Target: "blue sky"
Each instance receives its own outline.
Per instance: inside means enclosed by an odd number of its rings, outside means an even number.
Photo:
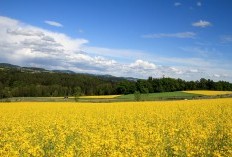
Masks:
[[[0,0],[0,33],[1,37],[0,42],[0,62],[6,62],[26,66],[32,66],[41,67],[49,69],[66,69],[78,72],[101,74],[109,74],[117,76],[125,76],[143,78],[147,78],[148,76],[159,77],[165,76],[192,80],[199,79],[203,77],[215,80],[224,80],[232,82],[232,64],[230,60],[232,59],[232,20],[230,16],[232,13],[232,1],[228,0],[144,0],[77,0],[73,1],[63,0],[56,1],[40,0],[37,1],[25,0],[18,1],[14,0]]]

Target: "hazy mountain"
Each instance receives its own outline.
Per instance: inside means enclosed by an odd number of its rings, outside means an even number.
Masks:
[[[0,63],[0,68],[9,69],[17,69],[24,72],[37,73],[46,72],[53,73],[57,73],[74,74],[79,74],[75,72],[70,70],[48,70],[43,68],[33,67],[22,67],[20,66],[7,63]],[[88,75],[97,76],[97,77],[108,80],[115,81],[120,81],[125,80],[134,81],[138,80],[137,78],[127,77],[118,77],[110,75],[101,75],[85,73],[83,73],[81,74]]]

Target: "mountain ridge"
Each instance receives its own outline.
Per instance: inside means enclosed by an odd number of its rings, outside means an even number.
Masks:
[[[119,77],[107,74],[103,75],[98,74],[84,73],[79,73],[69,70],[61,70],[57,69],[53,70],[48,70],[43,68],[35,67],[28,67],[20,66],[8,63],[0,63],[0,68],[7,69],[15,69],[19,70],[23,72],[40,73],[42,72],[55,73],[73,74],[81,74],[86,75],[95,76],[107,79],[111,79],[115,80],[115,79],[120,81],[120,80],[137,81],[138,79],[139,78],[127,77]]]

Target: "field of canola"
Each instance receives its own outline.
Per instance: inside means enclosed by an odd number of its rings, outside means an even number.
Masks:
[[[163,156],[232,156],[232,98],[226,99],[197,100],[175,101],[149,102],[98,103],[81,103],[59,102],[53,103],[49,102],[31,103],[27,102],[9,103],[0,103],[0,156],[66,156],[82,156],[86,157],[91,156]]]
[[[121,95],[100,95],[98,96],[81,96],[78,98],[92,98],[105,99],[110,99],[115,98]]]
[[[230,91],[217,91],[203,90],[193,90],[189,91],[183,91],[186,93],[194,94],[198,94],[210,96],[217,95],[232,94],[232,92]]]

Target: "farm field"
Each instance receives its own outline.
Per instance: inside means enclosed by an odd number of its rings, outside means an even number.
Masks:
[[[210,96],[215,95],[219,95],[232,94],[232,91],[215,91],[201,90],[194,90],[190,91],[183,91],[186,93],[193,94],[206,95]]]
[[[141,94],[141,100],[150,100],[148,101],[157,100],[177,99],[192,99],[193,97],[197,97],[202,96],[204,95],[191,93],[179,92],[164,92],[162,93],[157,93]],[[126,95],[109,95],[89,96],[80,96],[78,99],[79,102],[116,102],[133,101],[135,100],[134,95],[135,94],[128,94]],[[15,97],[13,98],[9,98],[9,101],[16,102],[14,101],[33,102],[62,102],[67,101],[72,102],[76,101],[74,97],[68,97],[68,99],[64,99],[64,97]]]
[[[0,156],[164,156],[232,156],[232,98],[200,100],[167,101],[147,102],[125,102],[103,103],[85,103],[63,102],[24,102],[0,103]]]
[[[194,97],[202,96],[202,94],[188,93],[180,91],[176,91],[178,92],[167,92],[157,93],[141,94],[141,99],[150,100],[160,100],[165,99],[163,100],[168,99],[185,99],[189,98],[190,99]],[[134,99],[134,94],[130,94],[126,95],[122,95],[116,98],[118,99],[121,100],[119,99],[125,100],[129,100],[133,101]]]
[[[232,92],[230,91],[214,91],[200,90],[196,90],[194,91],[185,91],[167,92],[157,93],[141,94],[141,100],[139,101],[147,101],[168,100],[181,100],[190,99],[188,100],[195,99],[205,99],[214,98],[227,97],[231,97]],[[106,95],[86,96],[82,96],[78,97],[78,102],[96,102],[94,103],[103,102],[130,102],[135,101],[135,95],[133,94],[128,94],[126,95]],[[14,97],[5,99],[1,99],[1,101],[6,102],[8,101],[13,102],[74,102],[76,101],[74,96],[69,96],[67,99],[63,97]]]
[[[232,92],[230,91],[218,91],[200,90],[194,90],[192,91],[185,91],[167,92],[157,93],[141,94],[142,95],[142,99],[144,98],[146,100],[158,100],[175,99],[189,99],[201,97],[208,96],[224,95],[228,94],[232,94]],[[117,97],[117,99],[132,100],[134,100],[134,94],[129,94],[127,95],[122,95]]]
[[[119,97],[121,95],[101,95],[97,96],[80,96],[80,98],[81,98],[92,99],[90,98],[95,99],[110,99]]]

